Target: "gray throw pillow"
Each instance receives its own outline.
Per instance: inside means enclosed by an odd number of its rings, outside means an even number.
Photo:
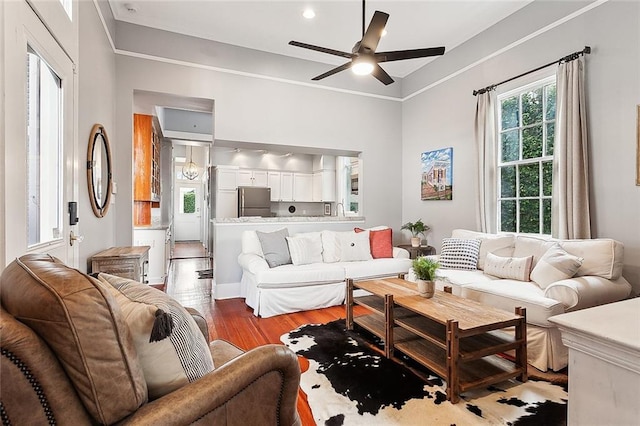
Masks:
[[[292,262],[286,238],[289,236],[287,228],[284,228],[280,230],[272,232],[264,232],[256,231],[256,233],[260,242],[264,256],[270,268],[271,268],[286,264],[291,264]]]

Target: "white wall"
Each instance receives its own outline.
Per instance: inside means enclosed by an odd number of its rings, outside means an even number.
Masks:
[[[476,174],[473,124],[477,102],[471,91],[493,84],[564,56],[588,45],[594,50],[586,57],[587,95],[590,141],[593,236],[613,238],[625,244],[625,266],[623,274],[634,286],[636,293],[640,292],[640,187],[635,186],[636,148],[635,106],[640,103],[640,3],[612,0],[590,10],[501,54],[403,102],[403,222],[421,218],[433,228],[428,238],[435,247],[456,228],[476,229]],[[553,8],[567,8],[566,2],[544,2],[545,14],[526,14],[528,7],[516,16],[506,19],[461,47],[459,53],[440,58],[437,71],[422,70],[414,77],[426,85],[430,77],[434,82],[445,76],[442,72],[449,64],[448,73],[454,73],[475,60],[472,50],[485,45],[486,54],[505,46],[494,36],[502,29],[506,34],[521,23],[531,26],[532,18],[554,16]],[[419,189],[420,175],[420,153],[450,146],[454,147],[454,195],[452,201],[421,201]],[[469,54],[468,63],[461,62],[462,52]],[[536,1],[531,7],[541,8]],[[404,81],[411,85],[411,76]]]
[[[78,91],[79,97],[78,122],[79,148],[78,160],[79,168],[79,223],[80,233],[86,238],[80,245],[80,254],[79,263],[80,269],[90,268],[90,256],[115,245],[115,218],[118,204],[131,203],[119,194],[112,197],[113,202],[104,218],[97,218],[92,211],[88,193],[85,161],[91,128],[96,123],[102,124],[105,128],[111,144],[112,158],[117,158],[118,149],[115,116],[115,85],[116,81],[115,56],[104,31],[93,2],[79,1],[79,20],[81,36],[79,43]]]
[[[399,102],[337,92],[167,63],[118,55],[117,60],[117,131],[116,178],[121,199],[131,199],[132,185],[132,155],[131,151],[133,90],[142,90],[211,99],[215,101],[214,121],[215,139],[282,145],[291,145],[310,148],[362,151],[365,167],[363,173],[364,201],[368,224],[387,224],[399,228],[401,216],[401,195],[398,190],[401,185],[401,106]],[[132,207],[117,208],[116,241],[118,245],[128,245],[131,241]]]

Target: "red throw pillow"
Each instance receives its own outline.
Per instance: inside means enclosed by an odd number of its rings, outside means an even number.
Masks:
[[[393,258],[392,231],[391,227],[383,230],[369,230],[370,246],[371,254],[373,258]],[[354,232],[364,232],[365,229],[355,227]]]

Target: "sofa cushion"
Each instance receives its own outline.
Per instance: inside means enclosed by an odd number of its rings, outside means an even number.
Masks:
[[[623,244],[615,240],[602,238],[603,239],[573,240],[563,240],[559,241],[560,245],[570,254],[583,258],[582,264],[576,273],[576,276],[598,276],[609,279],[618,279],[622,274],[624,255],[624,248]]]
[[[540,287],[544,289],[552,283],[573,277],[582,264],[583,259],[568,253],[556,242],[540,259],[531,273],[531,279],[537,283]]]
[[[565,309],[562,303],[544,296],[544,291],[533,282],[526,282],[504,279],[473,283],[461,287],[461,296],[513,313],[516,307],[526,308],[527,323],[538,325],[544,327],[554,327],[547,319],[554,315],[564,313]]]
[[[337,238],[339,249],[339,256],[340,262],[363,261],[370,260],[372,259],[370,247],[369,231],[365,231],[360,233],[352,232],[341,232],[337,234]]]
[[[132,335],[147,384],[150,399],[156,399],[204,376],[215,368],[207,342],[193,318],[182,305],[161,291],[135,281],[107,274],[100,273],[97,278],[105,283],[121,308]],[[167,318],[170,322],[170,328],[161,329],[163,313],[169,314]],[[152,335],[152,330],[160,331],[159,335]]]
[[[480,244],[480,240],[474,239],[444,238],[442,245],[441,253],[439,259],[440,267],[444,269],[452,269],[473,270],[477,269]]]
[[[321,233],[321,238],[323,250],[322,253],[324,263],[334,263],[339,261],[339,250],[337,238],[337,232],[333,231],[323,230]]]
[[[287,228],[284,228],[277,231],[267,232],[256,231],[256,234],[259,240],[264,258],[269,266],[272,268],[280,265],[292,263],[292,260],[286,238],[289,236]]]
[[[393,257],[392,229],[387,227],[384,229],[368,229],[369,233],[371,255],[374,259],[379,258],[389,258]],[[367,231],[367,230],[357,227],[353,229],[356,233]]]
[[[297,266],[290,264],[260,271],[256,275],[256,281],[259,288],[280,288],[301,287],[313,285],[341,282],[345,280],[345,270],[341,265],[337,264],[316,263]]]
[[[451,237],[455,238],[472,239],[477,239],[481,241],[477,269],[484,270],[484,265],[488,253],[492,253],[499,256],[508,257],[513,256],[513,252],[515,240],[515,235],[511,234],[491,234],[461,229],[457,229],[452,231]]]
[[[292,237],[286,237],[292,261],[294,265],[303,265],[323,262],[322,251],[322,244],[320,234],[318,233],[311,235],[299,235]]]
[[[264,257],[261,246],[260,241],[255,230],[247,230],[243,232],[241,237],[242,253],[251,254],[255,254],[261,257]]]
[[[461,288],[467,284],[497,280],[498,278],[493,276],[484,274],[483,271],[477,270],[466,270],[444,269],[440,268],[436,270],[436,287],[442,291],[444,286],[451,286],[453,294],[457,295],[461,295]],[[412,271],[410,271],[410,280],[415,280],[415,278],[411,278]]]
[[[537,264],[539,260],[554,243],[554,242],[548,239],[525,236],[517,236],[513,253],[513,257],[525,257],[533,255],[533,260],[532,267],[534,268]]]
[[[31,254],[20,257],[7,266],[0,279],[2,306],[17,319],[31,328],[48,344],[62,365],[87,410],[98,423],[112,424],[132,413],[147,400],[147,388],[143,373],[138,361],[135,347],[126,322],[118,305],[103,283],[63,264],[60,260],[45,254]]]
[[[345,271],[345,277],[355,279],[364,279],[385,276],[393,276],[402,273],[407,273],[411,266],[411,260],[407,258],[382,258],[380,259],[374,259],[364,262],[360,261],[348,262],[341,262],[337,264],[343,267]]]
[[[497,256],[492,253],[488,253],[486,259],[484,273],[500,278],[512,279],[522,281],[530,281],[531,264],[534,256],[530,256],[522,258],[506,257]]]

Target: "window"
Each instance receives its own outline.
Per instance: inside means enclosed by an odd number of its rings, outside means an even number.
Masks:
[[[62,81],[39,55],[29,46],[27,56],[27,218],[28,247],[60,239],[62,235],[62,192],[61,188],[62,174]]]
[[[540,234],[551,234],[552,167],[556,104],[556,88],[555,77],[552,77],[498,96],[498,124],[499,128],[498,149],[498,207],[498,231]]]
[[[361,201],[360,174],[360,161],[358,157],[337,157],[337,169],[338,191],[337,201],[342,204],[344,208],[344,212],[346,216],[353,216],[362,215]]]
[[[196,192],[194,188],[190,188],[180,187],[180,213],[185,214],[191,214],[196,212]]]

